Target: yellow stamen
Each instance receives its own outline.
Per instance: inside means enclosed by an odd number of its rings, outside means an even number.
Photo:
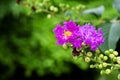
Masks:
[[[65,31],[64,34],[64,36],[65,38],[71,36],[72,34],[73,33],[69,31]]]

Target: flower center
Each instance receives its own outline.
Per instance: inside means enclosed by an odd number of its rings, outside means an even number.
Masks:
[[[72,35],[72,32],[68,31],[64,31],[64,38],[66,38]]]

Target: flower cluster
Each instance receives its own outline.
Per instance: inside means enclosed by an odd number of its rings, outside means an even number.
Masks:
[[[95,27],[89,24],[81,25],[83,26],[78,25],[74,22],[71,20],[67,22],[64,22],[64,25],[62,26],[59,24],[57,24],[55,29],[53,30],[56,36],[57,40],[57,44],[60,45],[68,44],[68,43],[72,44],[73,48],[80,49],[80,47],[81,49],[83,42],[85,46],[89,46],[91,50],[95,51],[98,47],[100,45],[103,43],[104,43],[103,33],[101,28],[100,27],[97,31],[95,28]]]

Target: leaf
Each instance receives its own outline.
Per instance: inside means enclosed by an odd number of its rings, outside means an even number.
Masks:
[[[97,16],[101,16],[104,11],[104,6],[102,5],[96,8],[86,10],[81,13],[84,15],[89,14],[93,14]]]
[[[112,23],[105,23],[102,27],[104,34],[105,41],[103,45],[100,46],[100,49],[103,51],[110,49],[115,49],[116,48],[116,44],[118,41],[120,37],[120,23],[116,22]]]
[[[113,8],[114,6],[120,14],[120,0],[114,0],[113,4]]]

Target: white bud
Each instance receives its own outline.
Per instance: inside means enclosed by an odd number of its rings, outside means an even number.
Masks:
[[[52,17],[51,14],[48,14],[47,17],[49,19]]]

